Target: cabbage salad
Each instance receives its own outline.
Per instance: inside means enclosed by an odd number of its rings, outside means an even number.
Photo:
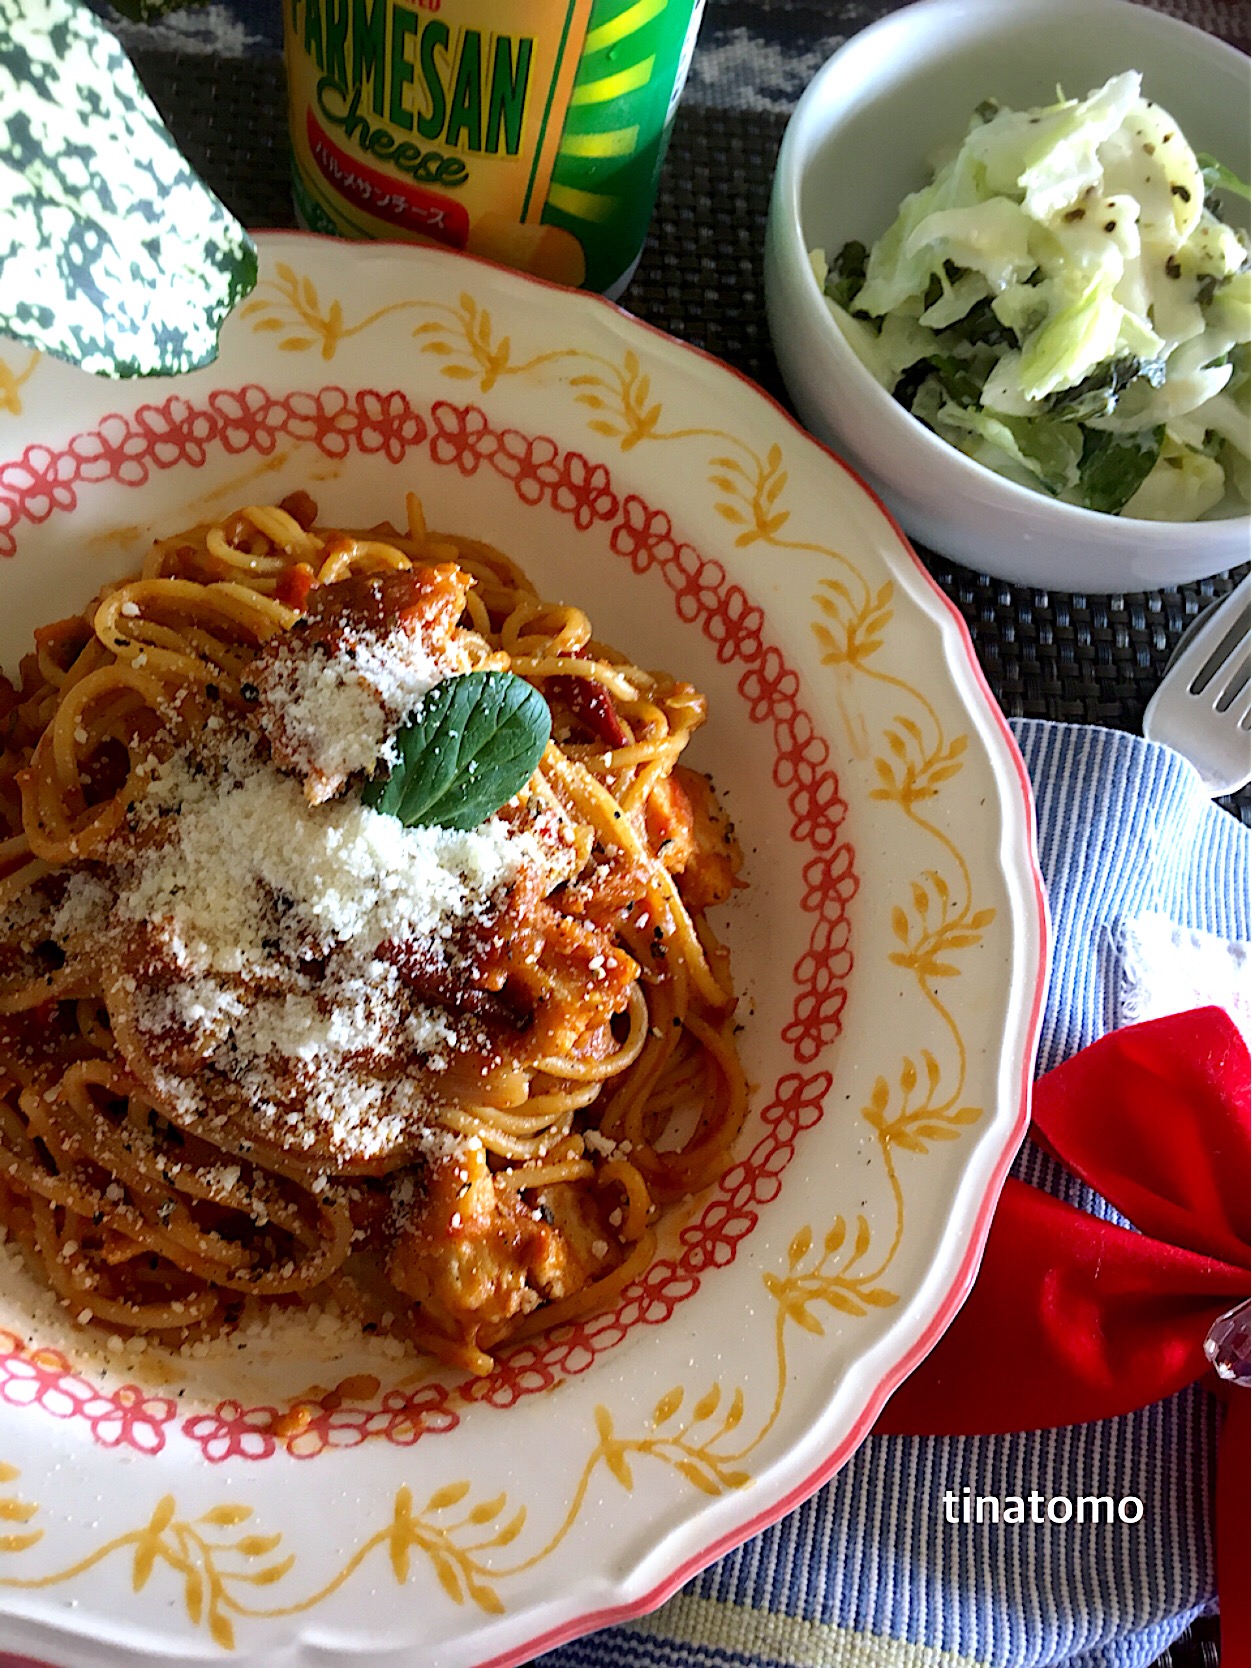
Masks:
[[[1132,71],[1115,76],[1088,96],[1021,113],[990,102],[979,107],[964,142],[936,170],[931,184],[905,199],[894,222],[870,249],[849,242],[830,262],[819,249],[810,258],[831,310],[864,364],[907,409],[970,458],[1025,486],[1091,510],[1173,522],[1246,512],[1249,499],[1250,280],[1247,235],[1223,221],[1212,200],[1249,189],[1220,163],[1194,152],[1168,113],[1141,95],[1141,75]]]

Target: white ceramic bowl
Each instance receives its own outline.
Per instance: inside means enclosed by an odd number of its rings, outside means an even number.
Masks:
[[[1062,504],[1007,481],[958,453],[893,400],[857,359],[826,307],[807,257],[814,246],[834,253],[853,237],[869,244],[888,227],[903,196],[926,183],[928,156],[963,134],[974,107],[990,95],[1017,109],[1048,102],[1058,87],[1080,97],[1115,73],[1142,70],[1145,93],[1171,112],[1196,150],[1209,151],[1247,179],[1249,147],[1249,61],[1230,46],[1130,0],[920,0],[856,35],[829,59],[802,95],[784,136],[774,182],[765,253],[766,296],[771,334],[783,377],[804,425],[848,460],[879,493],[912,537],[961,564],[1016,582],[1079,592],[1134,591],[1194,580],[1248,560],[1248,517],[1179,525],[1130,520]]]

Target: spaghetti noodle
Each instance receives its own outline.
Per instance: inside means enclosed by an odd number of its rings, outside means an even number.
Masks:
[[[706,780],[678,762],[706,704],[691,686],[637,667],[597,640],[580,610],[543,601],[511,560],[476,540],[429,531],[412,495],[406,531],[324,529],[305,494],[156,542],[140,574],[105,589],[85,613],[39,629],[17,686],[4,685],[0,866],[0,1216],[78,1322],[193,1342],[263,1305],[330,1302],[467,1370],[485,1372],[502,1343],[605,1304],[648,1264],[658,1212],[718,1175],[745,1113],[727,960],[705,917],[735,887],[739,854]],[[440,680],[469,670],[513,671],[546,697],[553,734],[527,787],[474,830],[408,826],[363,804],[358,786],[394,766],[396,729]]]

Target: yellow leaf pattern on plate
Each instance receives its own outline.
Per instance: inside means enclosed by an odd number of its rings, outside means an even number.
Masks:
[[[24,368],[20,371],[14,371],[4,358],[0,358],[0,411],[15,415],[22,414],[22,400],[20,390],[32,375],[42,356],[37,352],[32,352]]]

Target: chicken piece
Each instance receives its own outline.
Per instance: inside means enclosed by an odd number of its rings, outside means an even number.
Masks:
[[[449,563],[369,574],[359,574],[316,588],[310,595],[304,615],[291,630],[307,643],[320,645],[329,655],[338,655],[364,638],[390,636],[398,630],[421,641],[431,654],[446,648],[450,634],[460,617],[471,580],[459,567]]]
[[[649,844],[671,874],[682,874],[695,849],[693,813],[691,803],[675,771],[657,779],[648,798],[645,809],[645,827]]]
[[[411,1213],[386,1259],[386,1274],[396,1289],[415,1300],[435,1325],[480,1348],[488,1348],[508,1331],[510,1324],[542,1304],[580,1290],[596,1272],[595,1259],[580,1255],[570,1238],[551,1219],[553,1212],[534,1208],[516,1190],[496,1183],[481,1144],[472,1142],[454,1155],[431,1164],[423,1200]]]
[[[735,889],[742,856],[731,825],[719,807],[709,779],[685,767],[677,766],[668,778],[659,779],[649,798],[644,818],[650,842],[669,871],[675,875],[682,899],[689,909],[698,913],[725,902]]]
[[[243,676],[241,689],[255,725],[268,741],[276,764],[303,779],[306,799],[315,805],[335,797],[352,777],[372,770],[387,739],[427,691],[446,676],[469,669],[468,650],[457,629],[470,580],[458,567],[447,564],[350,577],[310,591],[304,616],[289,631],[276,634],[261,647]]]
[[[569,916],[548,899],[520,900],[515,897],[494,928],[490,946],[481,957],[479,982],[484,989],[501,991],[513,1013],[526,1016],[524,1043],[517,1045],[527,1059],[558,1058],[586,1060],[606,1057],[618,1048],[611,1022],[628,1008],[631,990],[640,973],[638,963],[617,945],[614,934],[590,921]]]

